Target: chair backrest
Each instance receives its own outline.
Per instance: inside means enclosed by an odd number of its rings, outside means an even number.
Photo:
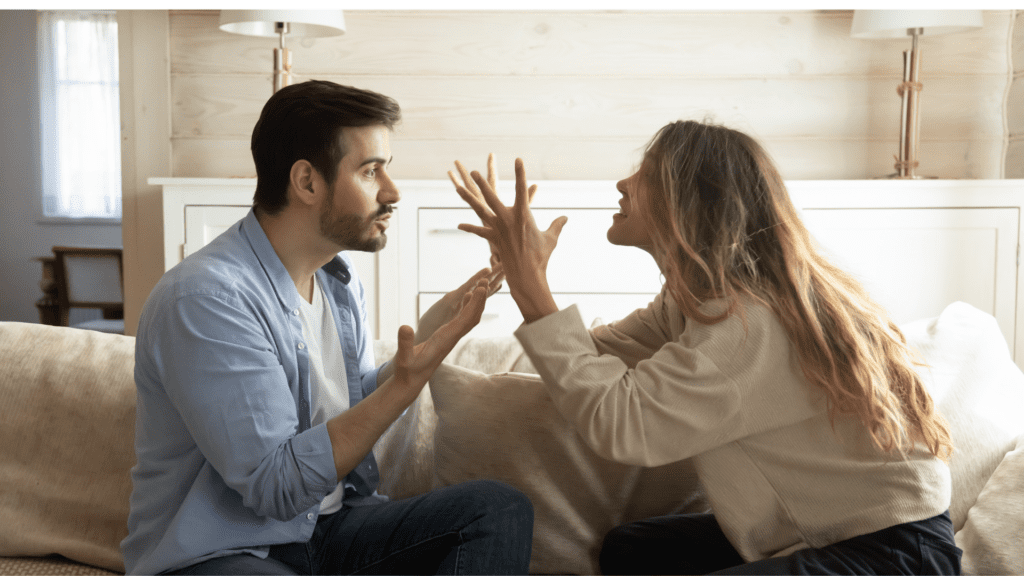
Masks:
[[[69,308],[98,308],[110,311],[123,310],[123,279],[122,248],[52,247],[55,256],[54,275],[58,288],[58,302],[64,313]]]

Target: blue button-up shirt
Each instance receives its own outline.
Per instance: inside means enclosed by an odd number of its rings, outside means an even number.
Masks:
[[[298,291],[251,209],[245,218],[162,276],[143,308],[136,340],[135,378],[137,389],[136,454],[127,538],[120,544],[128,573],[153,574],[219,556],[244,552],[266,557],[270,545],[309,540],[317,519],[321,500],[339,484],[326,425],[311,426],[308,346],[303,340]],[[342,342],[351,407],[376,388],[377,376],[365,314],[365,295],[349,259],[342,253],[318,271]]]

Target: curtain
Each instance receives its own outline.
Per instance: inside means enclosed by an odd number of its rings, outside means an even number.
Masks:
[[[48,217],[93,218],[121,218],[120,128],[117,27],[115,11],[39,11],[38,18],[39,59],[40,72],[43,191],[43,214]]]

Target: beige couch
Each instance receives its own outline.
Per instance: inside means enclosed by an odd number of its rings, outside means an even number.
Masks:
[[[614,464],[594,455],[557,414],[518,344],[512,338],[464,340],[439,370],[429,387],[375,448],[382,470],[401,472],[384,476],[381,492],[399,498],[470,478],[495,478],[514,484],[530,496],[537,514],[531,573],[596,573],[596,556],[603,534],[614,525],[655,514],[705,510],[706,505],[693,472],[687,461],[651,469]],[[126,533],[134,425],[133,338],[74,329],[8,322],[0,326],[0,574],[101,574],[124,571],[118,544]],[[951,510],[967,573],[1024,573],[1024,376],[1010,359],[1007,346],[993,318],[964,304],[953,304],[938,317],[905,325],[903,329],[931,367],[921,370],[953,429],[957,450],[951,465],[955,485]],[[394,342],[377,341],[378,358],[390,357]]]

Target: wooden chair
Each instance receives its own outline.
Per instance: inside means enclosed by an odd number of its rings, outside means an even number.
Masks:
[[[122,248],[53,247],[54,259],[54,279],[57,286],[57,297],[59,326],[69,326],[70,308],[90,308],[102,310],[103,318],[79,323],[72,327],[124,334],[123,273]]]

